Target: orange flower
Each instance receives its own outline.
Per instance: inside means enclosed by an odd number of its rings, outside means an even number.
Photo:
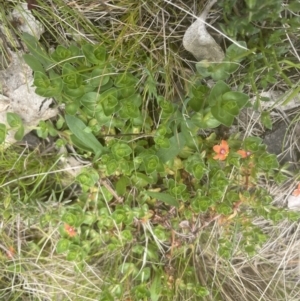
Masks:
[[[222,140],[220,145],[217,145],[213,146],[213,150],[217,153],[213,158],[213,159],[220,160],[225,160],[229,153],[229,147],[227,141],[223,140]]]
[[[237,153],[243,158],[245,158],[251,155],[251,152],[243,150],[238,150]]]
[[[77,235],[75,228],[67,224],[65,224],[64,227],[65,230],[70,237],[73,237]]]
[[[11,245],[8,250],[7,249],[6,254],[9,259],[13,259],[14,255],[15,255],[15,251],[13,247]]]
[[[297,189],[295,190],[294,191],[292,195],[298,197],[300,194],[300,184],[299,182]]]

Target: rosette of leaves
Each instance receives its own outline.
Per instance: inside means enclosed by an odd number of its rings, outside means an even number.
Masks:
[[[37,87],[35,91],[38,95],[45,97],[52,97],[59,96],[62,92],[63,86],[63,82],[61,79],[55,72],[51,71],[49,72],[49,76],[48,76],[42,72],[38,71],[37,70],[34,74],[34,80],[33,84]]]
[[[25,130],[22,120],[19,115],[11,112],[8,112],[6,115],[7,122],[10,127],[15,131],[14,137],[16,140],[20,140],[23,138]],[[0,128],[0,140],[5,141],[6,133],[6,127],[4,124],[0,124],[2,128],[1,130]],[[2,138],[1,135],[1,131],[2,133]]]
[[[196,95],[192,95],[192,103],[191,107],[195,112],[192,116],[191,120],[193,124],[201,128],[214,128],[222,124],[227,126],[231,126],[235,118],[239,113],[241,109],[249,104],[249,96],[241,92],[236,91],[232,91],[230,87],[226,83],[222,81],[218,81],[211,90],[208,96],[206,89],[201,89],[199,93],[196,89]]]

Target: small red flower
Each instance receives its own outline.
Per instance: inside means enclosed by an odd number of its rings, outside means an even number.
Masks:
[[[300,184],[299,182],[297,189],[295,190],[294,191],[292,195],[298,197],[300,194]]]
[[[251,155],[251,152],[243,150],[238,150],[237,153],[243,158],[245,158]]]
[[[228,141],[222,140],[220,145],[217,145],[213,146],[213,150],[217,153],[213,158],[213,159],[218,160],[225,160],[229,153],[229,146],[227,142]]]
[[[64,227],[65,230],[70,237],[73,237],[77,235],[77,233],[74,227],[71,226],[67,224],[65,224]]]

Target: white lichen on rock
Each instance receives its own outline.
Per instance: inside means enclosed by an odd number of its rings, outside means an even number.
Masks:
[[[0,72],[0,81],[4,95],[1,95],[0,100],[0,123],[3,123],[7,125],[6,116],[6,112],[12,112],[18,114],[24,122],[25,130],[25,134],[38,124],[40,120],[46,120],[57,115],[57,110],[49,107],[53,100],[49,99],[40,96],[35,93],[35,88],[32,86],[33,82],[32,70],[25,63],[16,53],[11,53],[12,60],[10,66],[6,69]],[[9,131],[6,140],[6,145],[9,145],[15,142],[13,131]]]
[[[52,102],[52,99],[47,99],[36,94],[33,85],[33,73],[29,66],[24,61],[22,58],[23,53],[21,51],[16,53],[9,49],[5,49],[9,52],[10,63],[5,69],[0,71],[0,123],[4,124],[9,128],[7,121],[6,114],[10,112],[18,114],[21,118],[24,124],[25,130],[25,134],[27,133],[37,126],[40,120],[46,120],[57,115],[57,110],[49,107]],[[17,5],[10,17],[21,19],[22,26],[21,31],[34,35],[38,40],[42,32],[42,25],[35,19],[27,8],[27,4],[26,3],[22,5]],[[9,130],[4,144],[5,148],[15,142],[13,130]]]
[[[41,35],[44,31],[44,28],[42,24],[33,16],[30,10],[28,10],[28,4],[26,3],[22,3],[18,5],[16,5],[16,6],[10,15],[10,19],[13,20],[17,20],[19,25],[18,24],[18,29],[19,31],[28,33],[34,36],[38,40],[40,39]]]
[[[217,43],[211,35],[207,32],[205,21],[209,12],[211,8],[218,0],[211,0],[208,4],[204,10],[194,23],[187,29],[183,38],[183,45],[186,50],[193,54],[193,55],[198,61],[203,60],[214,62],[221,62],[224,57],[224,53],[221,47]]]

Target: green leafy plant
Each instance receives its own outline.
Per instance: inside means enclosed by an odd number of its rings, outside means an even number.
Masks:
[[[262,179],[275,180],[285,180],[275,156],[268,153],[260,138],[251,137],[241,140],[238,134],[232,135],[226,140],[222,140],[213,133],[209,135],[199,135],[200,130],[213,129],[222,124],[229,127],[233,124],[241,109],[250,105],[248,94],[233,90],[225,81],[238,69],[239,63],[250,53],[233,46],[228,47],[223,63],[212,65],[206,62],[198,63],[197,68],[201,78],[210,76],[218,81],[210,88],[203,84],[197,77],[190,87],[183,107],[166,99],[156,91],[151,105],[156,114],[150,114],[149,105],[143,100],[141,92],[147,83],[139,83],[138,77],[130,70],[120,73],[115,62],[106,52],[104,45],[83,44],[66,47],[60,46],[50,55],[37,46],[35,41],[26,35],[27,47],[36,53],[39,64],[34,64],[29,55],[24,58],[34,71],[34,82],[37,94],[47,97],[54,97],[59,104],[65,106],[65,113],[59,117],[55,131],[60,143],[74,145],[78,153],[93,161],[93,166],[82,171],[76,179],[83,190],[76,204],[63,207],[59,215],[50,219],[52,223],[60,223],[59,231],[61,237],[56,247],[57,254],[66,254],[66,259],[82,265],[85,260],[92,261],[95,253],[127,249],[135,240],[152,241],[148,248],[158,245],[162,249],[173,244],[170,232],[170,227],[177,233],[181,231],[183,221],[193,236],[201,229],[190,226],[198,219],[203,226],[215,221],[226,230],[218,241],[219,246],[218,253],[222,258],[229,258],[234,253],[235,227],[240,227],[244,240],[238,251],[252,256],[267,238],[259,229],[250,223],[255,217],[260,216],[275,222],[289,216],[286,212],[274,209],[270,195],[262,188],[254,188]],[[149,250],[133,250],[144,255],[140,260],[124,262],[120,268],[125,277],[135,282],[131,293],[143,298],[157,298],[154,286],[149,292],[145,283],[150,279],[150,268],[144,264],[154,256]],[[209,294],[205,287],[193,288],[189,281],[176,284],[181,291],[191,291],[199,297]],[[40,136],[45,138],[52,127],[46,123],[39,125]],[[178,238],[180,246],[178,252],[186,252],[186,238]],[[145,230],[138,238],[136,233],[141,226]],[[154,224],[153,230],[149,230],[149,224]],[[152,83],[151,74],[146,72]]]
[[[218,81],[214,86],[209,93],[206,87],[202,85],[195,85],[191,90],[191,97],[188,104],[196,113],[192,114],[191,123],[201,128],[214,128],[222,124],[228,126],[232,125],[235,117],[239,114],[240,110],[248,104],[249,97],[245,94],[240,92],[231,91],[230,87],[224,81]]]
[[[230,45],[226,50],[226,54],[222,62],[218,63],[214,63],[204,60],[197,63],[196,66],[198,73],[205,78],[210,77],[216,81],[221,80],[225,80],[229,78],[229,76],[238,70],[240,66],[240,62],[252,52],[245,50],[248,47],[244,41],[237,42],[241,46],[238,46],[235,44]]]
[[[251,105],[247,99],[257,97],[253,110],[261,111],[262,100],[261,91],[291,89],[286,104],[300,92],[297,83],[299,64],[298,56],[299,1],[247,1],[226,0],[217,2],[208,16],[215,19],[211,24],[249,50],[238,48],[225,38],[220,44],[226,54],[223,62],[215,63],[204,61],[196,63],[197,74],[191,78],[194,68],[181,51],[181,35],[190,22],[185,9],[175,1],[113,1],[115,5],[55,0],[49,2],[38,0],[27,4],[34,17],[45,25],[46,31],[41,37],[42,46],[35,38],[25,34],[17,42],[25,43],[31,54],[25,54],[24,59],[35,72],[36,90],[41,95],[53,97],[60,110],[57,118],[40,122],[35,131],[42,140],[41,147],[31,150],[19,143],[1,152],[1,219],[2,223],[0,260],[2,288],[0,294],[2,300],[40,300],[63,295],[68,299],[76,300],[219,300],[271,300],[292,299],[298,292],[296,277],[292,278],[298,213],[278,209],[277,204],[283,185],[287,196],[292,190],[288,186],[295,174],[279,165],[274,155],[268,153],[261,139],[244,132],[243,122],[235,122],[240,110]],[[64,146],[76,159],[86,165],[76,177],[63,172],[64,167],[55,156],[56,147]],[[7,44],[15,46],[15,22],[7,19],[16,1],[7,1],[0,7],[4,36],[11,21],[14,33]],[[21,122],[5,123],[0,128],[0,142],[4,142],[7,131],[19,129]],[[267,130],[272,127],[273,116],[270,108],[261,114],[261,121]],[[226,132],[228,125],[230,131],[242,130],[241,136]],[[188,0],[189,12],[197,8]],[[204,0],[198,2],[197,11],[201,11]],[[280,187],[275,184],[285,181],[287,175],[289,180]],[[48,165],[55,161],[60,164],[54,168]],[[295,222],[281,221],[287,217]],[[298,187],[293,196],[300,195]]]
[[[290,88],[294,88],[295,84],[290,79],[288,75],[292,72],[297,72],[297,68],[294,63],[294,58],[286,54],[289,52],[290,44],[284,42],[287,36],[292,36],[299,23],[298,18],[294,18],[294,14],[299,11],[299,3],[296,1],[289,1],[288,5],[282,5],[281,1],[265,1],[262,3],[258,1],[247,1],[238,5],[233,1],[227,0],[217,4],[223,9],[224,15],[224,20],[220,24],[223,32],[235,39],[247,42],[247,47],[251,50],[247,55],[245,63],[248,67],[241,74],[245,81],[251,83],[252,88],[255,92],[262,88],[266,88],[281,80]],[[254,80],[259,74],[259,80]],[[284,17],[278,18],[279,14]],[[274,32],[273,28],[278,28]]]
[[[24,128],[23,123],[19,115],[15,113],[8,112],[6,115],[7,119],[7,122],[11,129],[13,129],[15,132],[14,137],[16,140],[20,140],[23,138],[25,129]],[[3,127],[3,131],[4,133],[4,129]]]
[[[236,70],[237,64],[245,57],[245,51],[234,45],[228,48],[224,61],[218,65],[207,67],[205,72],[203,63],[198,63],[198,71],[219,79],[211,89],[197,82],[193,84],[186,102],[188,115],[177,105],[157,95],[157,105],[161,116],[156,120],[151,118],[145,109],[137,86],[138,80],[131,72],[117,73],[113,61],[108,58],[104,46],[85,44],[81,47],[73,45],[68,48],[60,46],[49,56],[45,53],[39,56],[41,65],[49,64],[43,73],[40,67],[36,67],[34,84],[37,88],[36,93],[53,97],[65,105],[66,113],[64,117],[65,125],[60,124],[59,132],[62,139],[70,138],[65,142],[74,144],[80,151],[94,154],[95,168],[93,172],[80,175],[78,180],[86,192],[102,177],[116,177],[115,184],[122,196],[131,185],[139,187],[140,202],[147,204],[158,202],[178,208],[183,205],[188,210],[192,210],[192,214],[201,214],[211,210],[226,217],[235,214],[234,204],[245,200],[245,207],[252,206],[250,200],[257,198],[255,193],[243,193],[256,183],[262,171],[268,178],[274,177],[274,170],[279,168],[275,155],[267,154],[265,147],[258,138],[248,138],[243,141],[234,136],[218,145],[217,136],[201,137],[197,134],[200,129],[214,128],[222,124],[230,127],[242,108],[249,105],[247,95],[238,91],[234,91],[221,79],[225,79]],[[213,148],[225,151],[226,156],[215,154]],[[114,215],[117,221],[123,221],[122,212]],[[192,184],[183,178],[182,171],[188,174]],[[249,153],[245,158],[237,153],[243,150]],[[165,177],[163,189],[158,183]],[[105,143],[98,141],[107,135]],[[114,196],[110,194],[105,201],[109,200]],[[252,208],[251,217],[257,212]],[[27,36],[27,43],[33,43]],[[245,210],[244,214],[249,215],[249,211]],[[222,150],[222,143],[227,146]],[[160,126],[154,126],[158,121]],[[152,138],[146,140],[147,135]]]

